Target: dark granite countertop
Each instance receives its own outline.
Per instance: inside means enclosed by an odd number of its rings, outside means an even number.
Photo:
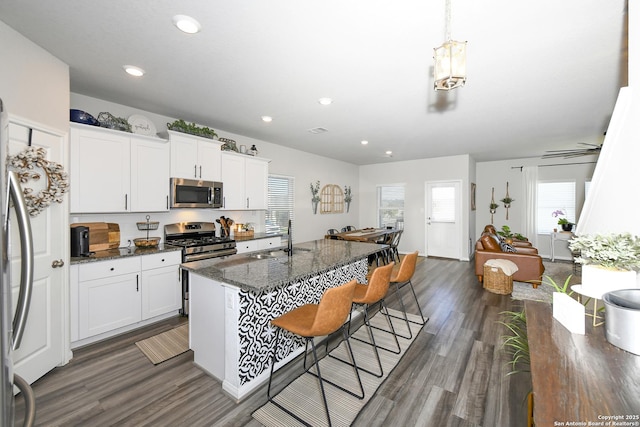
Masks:
[[[181,248],[174,246],[161,244],[156,247],[150,248],[139,248],[134,246],[128,247],[124,247],[94,252],[89,257],[70,257],[70,265],[89,263],[99,261],[111,260],[119,258],[154,254],[173,251],[181,251]]]
[[[182,264],[183,268],[206,278],[236,286],[244,290],[259,292],[275,288],[349,264],[362,259],[380,250],[387,246],[378,244],[324,239],[294,245],[294,254],[290,257],[283,250],[269,250],[192,262]]]

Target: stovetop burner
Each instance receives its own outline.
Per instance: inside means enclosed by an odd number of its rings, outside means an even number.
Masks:
[[[167,235],[167,243],[172,245],[184,247],[188,247],[210,245],[220,243],[226,243],[233,242],[232,239],[213,236],[207,236],[195,238],[180,238],[174,239]]]

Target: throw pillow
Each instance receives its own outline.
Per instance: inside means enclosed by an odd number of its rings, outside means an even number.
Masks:
[[[511,252],[513,253],[517,252],[515,248],[511,245],[505,242],[506,241],[501,241],[500,244],[501,250],[504,252]]]

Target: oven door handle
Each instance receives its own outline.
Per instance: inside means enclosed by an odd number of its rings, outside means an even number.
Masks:
[[[184,262],[199,261],[197,260],[210,259],[225,256],[233,255],[237,253],[237,248],[232,248],[234,249],[229,249],[221,250],[213,252],[196,254],[188,255]]]

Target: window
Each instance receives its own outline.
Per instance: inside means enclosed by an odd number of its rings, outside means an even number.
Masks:
[[[454,223],[456,219],[455,203],[456,191],[455,186],[436,186],[432,188],[431,197],[431,220],[435,222],[449,222]]]
[[[269,175],[268,180],[268,206],[265,218],[266,227],[266,232],[288,233],[288,220],[293,220],[294,198],[294,177],[274,175]]]
[[[576,217],[576,201],[575,191],[576,184],[572,181],[567,181],[563,182],[538,182],[537,217],[537,233],[543,234],[552,232],[554,228],[560,229],[557,223],[559,218],[552,215],[554,211],[560,210],[564,213],[563,217],[574,224]]]
[[[404,222],[404,198],[405,190],[404,185],[384,185],[377,188],[378,210],[378,226],[382,227],[387,225],[396,226],[397,222]]]

